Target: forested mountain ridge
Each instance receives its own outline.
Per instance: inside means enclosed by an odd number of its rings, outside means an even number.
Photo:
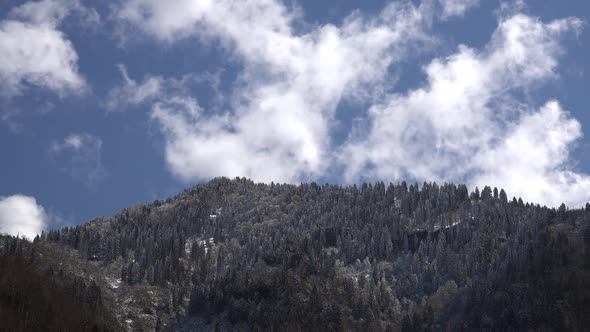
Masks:
[[[569,210],[563,205],[556,210],[526,203],[519,199],[509,199],[504,191],[487,187],[470,193],[465,185],[426,183],[418,185],[376,183],[359,186],[257,184],[245,178],[219,178],[196,186],[166,200],[130,207],[109,218],[99,218],[82,225],[44,233],[31,244],[9,237],[0,240],[0,252],[5,258],[20,257],[43,271],[52,270],[84,283],[75,289],[98,289],[101,307],[117,309],[111,312],[96,306],[91,309],[105,316],[91,328],[154,331],[175,330],[267,330],[288,331],[311,330],[424,331],[437,330],[584,330],[590,323],[590,205],[585,209]],[[10,307],[7,297],[0,294],[0,308]],[[88,296],[86,291],[76,298],[83,303]]]

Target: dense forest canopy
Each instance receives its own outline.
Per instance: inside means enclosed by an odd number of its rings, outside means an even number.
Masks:
[[[570,210],[563,205],[556,209],[527,203],[517,198],[509,199],[504,190],[487,187],[469,192],[465,185],[427,183],[387,185],[381,182],[351,186],[308,184],[260,184],[244,178],[217,178],[209,182],[193,187],[169,199],[126,208],[113,217],[96,219],[85,224],[43,233],[31,243],[8,237],[0,241],[3,270],[37,268],[39,277],[48,271],[62,275],[57,284],[71,289],[77,301],[92,304],[81,308],[101,316],[90,327],[99,330],[266,330],[285,331],[312,330],[428,331],[436,330],[584,330],[590,323],[590,208]],[[7,290],[12,287],[4,272],[0,285],[0,309],[18,311],[21,318],[23,307],[15,306]],[[50,283],[53,277],[34,281]],[[16,258],[20,264],[3,263]],[[103,307],[117,307],[112,313]]]

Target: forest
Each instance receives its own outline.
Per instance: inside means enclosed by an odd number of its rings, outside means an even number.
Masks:
[[[470,192],[465,185],[428,183],[400,184],[368,183],[349,186],[308,183],[298,185],[257,183],[245,178],[218,178],[188,189],[168,199],[126,208],[111,217],[100,217],[78,226],[43,232],[31,242],[8,236],[0,237],[0,331],[198,331],[457,331],[500,330],[585,331],[590,324],[590,203],[583,209],[551,208],[509,197],[504,190],[487,186]]]

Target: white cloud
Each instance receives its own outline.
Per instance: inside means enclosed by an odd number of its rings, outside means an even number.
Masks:
[[[124,84],[116,87],[111,90],[107,99],[106,106],[109,111],[123,110],[129,105],[137,105],[153,99],[160,96],[162,92],[163,78],[159,76],[155,76],[147,77],[143,82],[138,84],[137,82],[129,77],[126,67],[120,64],[117,66],[124,80]]]
[[[568,115],[556,101],[550,101],[538,111],[523,114],[518,123],[510,126],[502,141],[487,150],[483,150],[474,157],[474,163],[479,166],[479,171],[471,181],[476,184],[493,184],[510,190],[510,194],[519,197],[524,197],[533,202],[540,202],[552,206],[557,206],[565,201],[569,206],[582,207],[590,198],[590,176],[578,173],[568,168],[569,153],[573,143],[582,136],[580,123]]]
[[[70,1],[44,0],[37,2],[27,2],[20,6],[14,8],[8,13],[9,19],[0,21],[0,79],[1,95],[8,97],[22,94],[28,85],[39,87],[51,90],[59,95],[76,94],[83,92],[86,87],[86,81],[79,75],[77,63],[78,56],[72,44],[58,28],[65,17],[74,12],[87,23],[97,23],[100,19],[96,12],[80,5],[78,1]]]
[[[35,198],[29,196],[19,195],[4,197],[0,197],[0,233],[4,233],[16,236],[16,235],[23,236],[31,240],[45,228],[48,218],[43,207],[36,202]]]
[[[467,10],[478,5],[479,5],[479,0],[438,0],[442,7],[442,13],[441,15],[443,19],[449,18],[455,16],[463,16]]]
[[[77,64],[78,57],[71,43],[65,39],[62,33],[49,27],[32,25],[27,23],[12,21],[1,21],[0,26],[0,77],[3,94],[10,96],[21,94],[27,84],[49,89],[61,95],[68,93],[79,93],[84,89],[85,83],[78,73]],[[23,44],[23,40],[28,41]]]
[[[480,52],[461,45],[456,53],[444,59],[436,59],[424,68],[428,85],[401,95],[391,95],[386,102],[373,106],[369,112],[369,134],[353,136],[344,148],[341,161],[346,167],[348,180],[362,177],[395,179],[410,178],[443,181],[464,181],[472,185],[491,185],[503,187],[513,194],[538,202],[553,205],[559,204],[562,200],[571,205],[579,205],[583,199],[590,198],[588,194],[580,195],[584,189],[589,192],[587,176],[568,170],[568,152],[572,143],[581,136],[579,124],[562,110],[556,102],[551,101],[538,110],[511,97],[513,92],[525,92],[556,76],[557,58],[563,51],[559,42],[563,33],[581,28],[581,22],[573,18],[558,20],[545,24],[534,18],[520,14],[502,19],[489,44]],[[581,190],[570,190],[578,185]]]
[[[82,181],[88,185],[93,186],[105,176],[106,172],[102,164],[101,158],[102,152],[102,140],[95,136],[88,134],[71,134],[63,139],[63,141],[53,141],[50,147],[49,153],[51,158],[64,170],[68,171],[72,176]]]
[[[58,1],[52,0],[44,0],[42,1],[30,1],[12,9],[9,14],[12,18],[40,26],[48,26],[54,28],[58,26],[69,13],[71,9],[70,6],[66,6]]]
[[[210,84],[215,84],[215,75],[207,73],[200,75],[196,75],[188,74],[178,79],[174,78],[166,78],[159,76],[147,75],[142,82],[138,82],[130,77],[126,67],[119,63],[117,67],[120,72],[124,83],[114,87],[109,93],[105,105],[108,111],[124,111],[130,106],[134,106],[141,105],[158,100],[167,98],[171,95],[183,95],[188,93],[188,88],[191,83],[199,83],[206,82]]]
[[[58,27],[64,20],[67,16],[73,14],[79,22],[86,27],[94,27],[101,23],[101,18],[94,8],[83,6],[79,0],[42,0],[40,1],[30,1],[25,3],[10,10],[9,15],[13,19],[40,26],[46,26],[54,28]]]
[[[275,1],[262,0],[245,2],[224,1],[208,2],[179,1],[172,4],[146,0],[126,1],[115,13],[123,21],[137,27],[165,42],[172,42],[190,36],[217,40],[245,65],[233,93],[234,105],[229,111],[214,115],[207,115],[199,109],[194,101],[187,100],[158,103],[153,110],[152,117],[160,123],[165,132],[167,161],[173,172],[186,179],[208,178],[217,175],[244,175],[259,180],[292,181],[321,175],[328,166],[330,158],[330,132],[338,103],[344,98],[361,97],[384,80],[389,66],[399,61],[408,50],[429,38],[422,32],[423,18],[419,9],[408,4],[393,4],[385,8],[377,18],[368,19],[359,14],[354,14],[347,18],[342,26],[326,25],[314,27],[305,32],[297,32],[294,26],[299,17],[296,12]]]
[[[479,1],[439,1],[439,8],[433,1],[426,1],[416,8],[409,3],[388,5],[377,17],[369,18],[354,12],[339,27],[331,24],[311,26],[302,23],[299,11],[272,0],[234,1],[180,1],[170,4],[154,0],[127,0],[113,12],[124,26],[138,29],[164,43],[173,43],[193,37],[219,45],[243,66],[231,96],[232,104],[228,110],[212,114],[203,110],[188,93],[143,93],[149,85],[149,76],[141,84],[126,78],[131,100],[145,100],[155,96],[151,116],[162,128],[166,144],[166,160],[172,172],[185,180],[204,179],[219,175],[252,177],[256,180],[297,182],[339,172],[346,181],[408,179],[465,182],[473,186],[503,186],[509,193],[544,204],[557,205],[562,201],[577,206],[589,198],[589,176],[573,171],[569,155],[572,145],[581,135],[580,125],[555,101],[541,100],[542,106],[520,97],[556,78],[559,58],[564,51],[561,45],[563,34],[581,29],[582,22],[573,17],[547,23],[523,14],[501,11],[497,28],[487,45],[479,50],[462,45],[450,56],[433,60],[424,67],[426,83],[404,94],[392,93],[390,69],[433,42],[428,32],[433,19],[462,15]],[[373,104],[341,147],[331,141],[336,124],[338,103],[355,98]]]

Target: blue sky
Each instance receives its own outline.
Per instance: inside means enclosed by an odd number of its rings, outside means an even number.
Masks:
[[[100,215],[111,215],[129,205],[165,198],[189,186],[217,176],[246,176],[258,181],[356,183],[364,181],[432,181],[466,183],[471,187],[488,185],[506,188],[508,194],[543,204],[580,206],[590,199],[590,136],[584,136],[590,126],[587,107],[589,43],[588,24],[590,5],[585,1],[489,1],[465,0],[381,1],[302,1],[254,0],[248,2],[124,0],[110,2],[69,0],[7,1],[0,5],[0,148],[2,159],[0,177],[0,232],[31,235],[43,229],[81,223]]]

